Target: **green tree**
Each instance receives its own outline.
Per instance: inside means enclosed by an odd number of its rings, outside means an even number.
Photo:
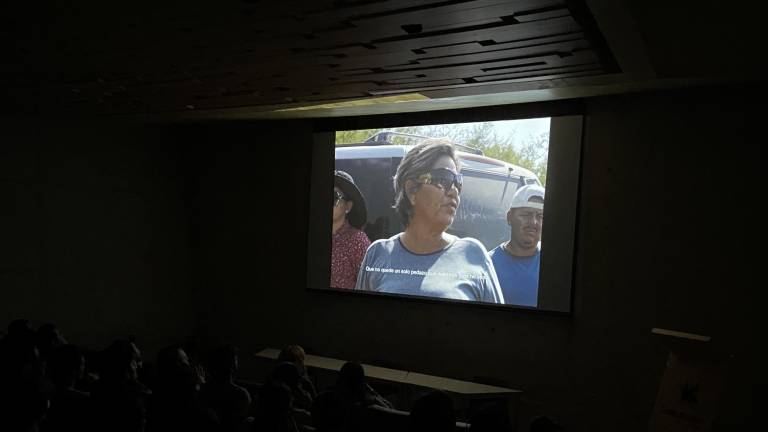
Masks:
[[[548,155],[549,139],[549,132],[531,138],[523,142],[519,152],[521,159],[519,165],[524,167],[537,174],[542,184],[546,185]]]
[[[356,144],[364,142],[368,138],[377,132],[383,129],[365,129],[361,130],[336,131],[336,145],[341,145]]]
[[[500,134],[492,122],[481,122],[477,123],[432,125],[406,127],[386,129],[370,129],[350,131],[336,131],[336,145],[343,145],[360,143],[376,133],[384,131],[390,131],[422,137],[437,138],[445,138],[455,143],[479,149],[487,156],[523,167],[535,173],[546,186],[547,162],[549,139],[549,134],[545,133],[538,136],[532,136],[524,140],[518,139],[514,133],[508,134]],[[420,143],[421,137],[395,136],[390,140],[394,144],[408,145]]]

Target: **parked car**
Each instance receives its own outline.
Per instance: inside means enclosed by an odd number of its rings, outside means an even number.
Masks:
[[[509,238],[509,230],[506,215],[511,200],[517,188],[527,184],[541,184],[537,176],[527,169],[486,156],[478,149],[457,145],[457,155],[460,161],[464,182],[460,205],[453,223],[447,232],[460,237],[470,237],[478,239],[490,250]],[[335,152],[336,169],[348,172],[354,179],[366,199],[368,220],[364,230],[372,241],[389,237],[404,230],[394,209],[394,193],[393,178],[401,160],[414,144],[392,144],[393,137],[404,135],[391,132],[380,132],[364,142],[357,144],[337,146]],[[421,140],[427,137],[416,137]]]

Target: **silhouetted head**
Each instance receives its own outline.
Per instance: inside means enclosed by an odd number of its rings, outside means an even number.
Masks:
[[[501,432],[510,430],[510,423],[507,408],[503,403],[494,403],[485,406],[472,413],[470,418],[471,430],[479,432]]]
[[[453,409],[453,403],[451,399],[445,392],[439,391],[434,391],[424,396],[416,401],[410,415],[410,429],[412,432],[423,431],[452,431],[456,428],[455,421],[455,415]]]
[[[182,348],[188,356],[190,364],[194,366],[202,363],[200,348],[197,342],[192,339],[187,339],[182,346]]]
[[[363,388],[365,385],[365,375],[363,367],[359,363],[353,362],[347,362],[341,367],[339,375],[337,385],[343,389],[352,390]]]
[[[319,432],[333,432],[346,430],[349,412],[349,406],[342,397],[335,392],[325,392],[318,395],[313,404],[311,411],[312,423]]]
[[[28,326],[27,320],[22,319],[18,319],[11,322],[8,327],[8,333],[0,342],[0,374],[5,377],[10,378],[16,377],[21,373],[23,369],[39,364],[39,352],[35,343],[35,334]]]
[[[195,388],[198,385],[196,373],[190,364],[186,352],[178,345],[172,345],[163,348],[158,352],[157,369],[157,385],[167,391],[176,392],[185,392]]]
[[[306,356],[305,352],[301,346],[297,345],[290,345],[283,349],[280,353],[278,357],[278,362],[291,362],[295,364],[299,371],[299,373],[303,375],[305,372],[305,360]]]
[[[30,336],[34,333],[29,327],[28,320],[22,318],[20,319],[16,319],[10,322],[8,326],[8,336],[15,336],[24,335]]]
[[[233,379],[239,367],[238,348],[231,346],[220,346],[212,351],[209,356],[208,363],[208,371],[213,381],[228,381]]]
[[[41,358],[46,359],[48,356],[54,349],[67,343],[67,342],[53,323],[46,323],[38,329],[35,335],[36,345],[40,353]]]
[[[189,360],[184,350],[178,345],[171,345],[161,349],[158,353],[158,371],[159,373],[171,371],[176,369],[180,366],[189,366]]]
[[[137,364],[137,369],[141,369],[143,365],[143,358],[142,353],[138,346],[136,336],[134,335],[129,335],[127,339],[129,346],[133,353],[134,358]]]
[[[101,359],[101,371],[102,379],[109,381],[124,382],[122,381],[136,380],[138,376],[138,370],[140,362],[138,351],[133,343],[123,339],[116,340],[102,352]]]
[[[532,420],[529,426],[529,432],[554,432],[563,431],[564,429],[561,425],[557,423],[552,419],[546,416],[539,416]]]
[[[294,388],[298,386],[300,377],[298,370],[294,364],[290,362],[280,362],[276,367],[273,373],[272,379],[276,381],[282,383],[286,385],[290,388]]]
[[[273,380],[265,384],[260,391],[260,409],[262,416],[270,418],[282,418],[291,416],[293,405],[293,398],[291,390],[284,384]]]
[[[73,387],[77,380],[83,377],[85,369],[85,358],[81,349],[73,345],[61,345],[51,351],[47,363],[47,371],[48,375],[55,387],[65,389]]]

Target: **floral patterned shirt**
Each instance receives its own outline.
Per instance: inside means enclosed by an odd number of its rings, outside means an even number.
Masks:
[[[331,287],[336,288],[352,289],[355,287],[359,269],[368,247],[371,243],[366,234],[362,231],[353,227],[345,220],[345,223],[332,237]]]

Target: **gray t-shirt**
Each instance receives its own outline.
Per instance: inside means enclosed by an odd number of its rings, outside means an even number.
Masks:
[[[442,250],[428,254],[416,254],[407,250],[400,241],[401,233],[390,238],[378,240],[370,245],[363,260],[357,279],[356,290],[453,299],[503,304],[504,300],[491,259],[481,242],[471,238],[459,238],[447,234],[450,243]]]

